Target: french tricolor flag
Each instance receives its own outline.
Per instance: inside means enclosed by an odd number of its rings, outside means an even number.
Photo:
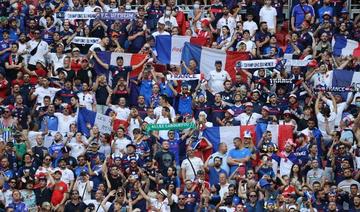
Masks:
[[[249,60],[249,54],[247,53],[231,51],[224,51],[219,49],[215,49],[194,45],[188,42],[186,42],[183,49],[182,54],[182,60],[188,65],[190,59],[195,59],[197,63],[201,73],[204,73],[206,79],[209,75],[209,73],[215,69],[215,61],[222,60],[222,68],[227,71],[230,75],[232,79],[235,79],[235,75],[236,73],[235,69],[236,63],[242,60]]]
[[[98,56],[104,63],[116,66],[117,65],[116,60],[119,56],[123,57],[124,62],[123,66],[130,66],[138,64],[145,59],[146,55],[142,54],[119,53],[117,52],[98,52],[97,54]],[[101,66],[99,64],[95,63],[95,67],[94,67],[98,75],[103,74],[108,77],[109,75],[109,71],[105,69]],[[137,77],[141,71],[143,67],[139,67],[139,68],[134,70],[130,73],[130,77]]]
[[[345,36],[339,35],[334,37],[332,41],[333,51],[334,56],[340,57],[338,56],[347,56],[351,55],[356,57],[360,57],[360,47],[359,42],[353,40],[347,39]]]
[[[218,146],[221,142],[227,143],[228,149],[234,148],[233,139],[237,137],[243,139],[245,132],[250,132],[254,144],[256,147],[256,137],[261,133],[260,138],[264,132],[259,132],[256,125],[243,125],[241,126],[230,126],[214,127],[206,128],[203,132],[203,136],[207,138],[213,145],[213,150],[217,152]],[[272,132],[272,143],[277,144],[280,150],[284,149],[285,143],[288,139],[293,139],[293,135],[291,126],[287,125],[280,125],[268,124],[265,129],[268,131]]]
[[[199,45],[201,46],[206,45],[207,41],[205,38],[200,38],[188,36],[178,36],[162,35],[158,35],[160,36],[156,36],[156,46],[157,58],[159,62],[163,64],[180,65],[181,57],[184,46],[186,42],[189,42],[193,44]]]

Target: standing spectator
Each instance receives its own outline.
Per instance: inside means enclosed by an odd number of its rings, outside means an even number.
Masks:
[[[190,146],[188,146],[186,151],[187,157],[188,158],[184,159],[181,165],[181,174],[184,180],[185,179],[189,179],[194,180],[196,177],[196,170],[202,170],[204,169],[204,165],[203,161],[199,158],[194,156],[194,151],[192,147]]]
[[[269,33],[274,34],[277,28],[276,23],[277,25],[277,12],[275,8],[271,6],[272,0],[265,0],[265,4],[264,5],[260,10],[259,17],[260,15],[260,22],[265,21],[267,24],[269,29]]]
[[[215,61],[215,70],[210,72],[208,77],[207,78],[208,84],[208,88],[209,92],[213,94],[218,93],[224,90],[224,88],[223,84],[225,81],[226,80],[231,80],[231,78],[229,74],[224,70],[222,68],[222,62],[220,61]]]
[[[35,30],[34,33],[34,39],[28,42],[29,47],[30,46],[29,50],[30,56],[31,54],[28,64],[28,69],[32,71],[36,69],[36,67],[35,67],[37,62],[40,61],[45,64],[46,63],[45,56],[48,52],[48,43],[47,43],[41,39],[40,34],[41,34],[40,30]]]
[[[291,17],[291,29],[296,32],[296,31],[300,31],[301,25],[304,21],[307,14],[311,15],[311,24],[313,24],[315,19],[315,12],[313,7],[307,3],[307,0],[300,0],[298,4],[293,7]]]

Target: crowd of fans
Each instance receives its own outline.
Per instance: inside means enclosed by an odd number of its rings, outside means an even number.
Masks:
[[[191,6],[179,7],[174,0],[134,1],[98,0],[37,0],[1,0],[0,5],[0,102],[2,106],[0,122],[0,207],[2,211],[97,211],[175,211],[245,211],[249,212],[284,211],[318,212],[323,211],[360,211],[360,114],[359,79],[347,87],[348,93],[330,92],[333,70],[342,69],[352,72],[359,72],[359,61],[356,57],[333,54],[331,40],[340,36],[360,42],[360,15],[351,21],[346,0],[293,1],[289,21],[283,15],[283,5],[289,3],[282,0],[246,1],[242,2],[227,0],[183,2]],[[236,69],[235,79],[221,67],[224,61],[214,61],[214,68],[205,80],[179,81],[166,80],[166,74],[200,74],[197,60],[183,61],[178,66],[158,63],[155,42],[158,35],[186,35],[206,39],[206,46],[217,49],[243,52],[251,59],[281,59],[286,55],[294,59],[309,60],[308,66],[298,66],[251,70]],[[257,125],[261,123],[291,125],[294,139],[287,140],[283,150],[273,142],[271,131],[266,131],[258,141],[254,141],[252,134],[248,131],[233,140],[233,145],[222,141],[217,147],[202,134],[207,128],[221,126]],[[77,114],[83,108],[112,117],[113,133],[103,133],[98,127],[87,124],[90,135],[78,131]],[[135,20],[63,19],[66,11],[89,12],[136,12]],[[146,59],[132,66],[124,66],[124,58],[118,57],[114,66],[106,63],[97,55],[103,51],[146,54]],[[195,129],[171,130],[147,131],[148,124],[183,123],[195,123]],[[71,42],[77,36],[100,39],[96,44]],[[110,73],[102,76],[94,67],[95,63]],[[137,77],[130,77],[129,72],[142,69]],[[273,79],[287,79],[286,83],[274,83]]]

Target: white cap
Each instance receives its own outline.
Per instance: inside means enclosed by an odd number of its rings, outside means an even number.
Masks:
[[[251,132],[247,130],[247,131],[244,132],[244,138],[253,138],[251,136]]]

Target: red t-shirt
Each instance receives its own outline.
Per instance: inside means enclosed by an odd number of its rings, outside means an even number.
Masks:
[[[66,183],[62,181],[55,183],[52,196],[51,199],[51,203],[55,206],[61,203],[62,200],[65,194],[68,190],[68,187]]]
[[[0,97],[2,98],[6,98],[7,96],[7,91],[8,81],[4,79],[5,80],[1,80],[0,83]]]

